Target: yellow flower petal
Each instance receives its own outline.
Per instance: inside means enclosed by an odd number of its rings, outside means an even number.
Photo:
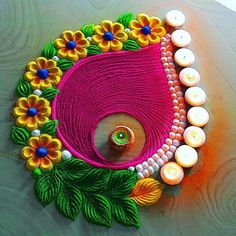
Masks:
[[[62,48],[57,51],[57,56],[60,58],[67,58],[68,50],[67,48]]]
[[[31,85],[33,89],[40,89],[41,87],[42,80],[38,78],[35,78],[32,82],[31,80]]]
[[[142,34],[140,30],[133,30],[129,33],[129,37],[132,39],[137,40],[138,38],[138,36],[139,38]]]
[[[30,71],[35,72],[36,73],[38,69],[38,67],[35,61],[32,61],[28,63],[27,66],[27,70]]]
[[[16,124],[21,127],[25,127],[29,119],[29,118],[26,114],[25,116],[21,116],[16,119]]]
[[[71,41],[74,40],[74,32],[70,30],[65,30],[67,31],[64,31],[61,35],[62,38],[67,41]]]
[[[40,166],[40,161],[41,163],[40,158],[34,157],[29,159],[28,159],[26,163],[26,167],[28,170],[32,170],[31,171]]]
[[[89,46],[90,44],[88,40],[87,39],[83,39],[79,41],[77,41],[77,44],[76,48],[85,48]]]
[[[142,27],[141,23],[136,20],[132,20],[129,24],[129,28],[133,30],[141,30]]]
[[[50,81],[52,85],[56,85],[60,82],[61,78],[60,76],[52,76],[54,77],[50,77],[49,80]]]
[[[37,122],[39,126],[41,126],[46,123],[49,119],[49,118],[40,114],[39,113],[36,117],[36,122]]]
[[[103,27],[99,25],[96,25],[94,28],[94,34],[96,34],[102,36],[104,35],[105,31]]]
[[[40,169],[44,171],[49,170],[53,168],[53,165],[51,161],[46,157],[45,158],[41,158],[40,161]]]
[[[159,37],[162,37],[166,35],[166,31],[164,27],[155,27],[151,29],[151,31],[153,34],[157,34]]]
[[[79,57],[75,50],[69,50],[68,53],[67,58],[75,62],[79,59]]]
[[[66,41],[60,38],[59,38],[55,40],[54,43],[54,44],[57,49],[64,48],[66,47]]]
[[[31,131],[38,128],[38,124],[37,123],[36,118],[34,115],[33,117],[29,117],[28,122],[27,120],[26,128]]]
[[[37,102],[36,107],[41,114],[42,111],[40,110],[46,107],[49,107],[50,105],[50,103],[47,99],[40,97],[38,101]]]
[[[50,135],[46,134],[43,134],[39,136],[39,145],[42,146],[46,147],[46,149],[52,140],[52,137]]]
[[[16,103],[16,106],[18,106],[22,108],[27,109],[29,108],[28,101],[26,97],[22,97],[18,99]]]
[[[78,54],[79,58],[83,58],[87,56],[87,49],[83,48],[78,48],[80,49],[75,49],[77,54]]]
[[[119,32],[123,31],[124,30],[124,26],[122,24],[115,22],[112,27],[112,31],[111,32],[115,35]]]
[[[144,47],[142,46],[148,46],[149,45],[149,41],[147,35],[140,35],[137,40],[137,42],[140,46]]]
[[[162,26],[162,22],[160,18],[156,17],[150,17],[150,24],[149,25],[152,30],[153,27],[157,27]]]
[[[77,41],[78,39],[78,41],[85,38],[84,34],[79,30],[77,31],[75,31],[74,34],[75,41]]]
[[[44,79],[46,80],[42,80],[41,83],[41,87],[42,89],[46,89],[52,87],[51,83],[49,79]]]
[[[93,35],[92,38],[92,43],[97,44],[99,44],[99,42],[103,41],[103,36],[99,35]]]
[[[28,141],[28,146],[29,146],[35,149],[38,147],[39,147],[39,137],[31,137]]]
[[[128,35],[123,31],[116,33],[115,37],[113,38],[117,39],[123,43],[124,42],[128,39]]]
[[[36,107],[37,103],[39,99],[39,96],[33,94],[29,96],[28,99],[28,103],[30,107]]]
[[[114,51],[118,51],[122,49],[123,45],[119,40],[114,39],[114,40],[111,41],[111,49]]]
[[[101,23],[101,25],[104,29],[106,32],[112,32],[112,28],[113,24],[112,21],[108,20],[103,20]]]
[[[139,13],[141,14],[138,14],[137,19],[141,24],[143,26],[149,26],[150,22],[150,20],[149,16],[143,13]]]
[[[149,34],[148,37],[150,45],[151,44],[159,43],[160,41],[160,37],[157,35],[153,34]]]
[[[111,45],[110,41],[102,40],[98,45],[98,46],[102,52],[108,52],[110,49],[110,43]]]
[[[52,139],[49,143],[47,147],[48,150],[51,151],[60,150],[62,146],[61,141],[58,139]]]
[[[24,79],[28,81],[30,81],[34,80],[37,76],[35,72],[29,71],[24,74]]]
[[[55,150],[57,151],[50,151],[47,156],[53,163],[59,163],[61,160],[61,155],[62,157],[61,152],[62,151]]]
[[[12,111],[13,116],[16,117],[27,115],[27,109],[19,107],[15,107]]]
[[[27,146],[25,146],[21,151],[21,157],[24,159],[29,159],[31,157],[35,157],[35,149],[31,147]]]
[[[36,62],[39,68],[45,68],[46,67],[47,59],[43,57],[38,57],[36,60]]]
[[[54,60],[49,59],[46,64],[46,67],[48,71],[53,68],[57,68],[56,65],[57,67],[57,62]]]
[[[51,76],[59,75],[62,75],[62,72],[59,67],[52,67],[48,69],[49,74],[49,78]]]

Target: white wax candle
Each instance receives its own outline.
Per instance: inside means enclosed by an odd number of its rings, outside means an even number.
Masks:
[[[195,126],[189,126],[189,127],[185,129],[183,136],[185,143],[192,147],[198,147],[202,146],[205,142],[206,138],[204,131],[200,128]]]
[[[189,45],[191,41],[191,36],[187,31],[183,30],[177,30],[173,32],[171,36],[171,40],[175,46],[176,45],[178,47],[185,47]]]
[[[173,27],[178,27],[182,26],[185,22],[185,17],[184,15],[181,11],[177,10],[172,10],[168,12],[167,13],[165,17],[165,20],[166,24],[167,24]]]
[[[198,87],[190,87],[192,88],[188,88],[185,93],[185,98],[186,102],[192,106],[199,106],[204,104],[206,100],[206,94],[204,90]]]
[[[175,185],[180,183],[184,176],[184,173],[182,167],[175,162],[168,162],[162,167],[160,173],[161,177],[165,183],[169,184],[170,185]]]
[[[196,163],[198,159],[198,155],[196,150],[193,148],[187,145],[183,145],[179,147],[178,147],[175,153],[175,158],[178,164],[183,167],[188,168],[192,167]]]
[[[208,123],[209,119],[209,115],[206,109],[202,107],[193,107],[188,111],[187,116],[187,118],[190,123],[195,126],[202,127],[206,125]]]
[[[181,83],[186,86],[190,87],[194,86],[199,83],[200,79],[200,75],[197,70],[187,67],[189,68],[186,68],[182,69],[180,73],[179,74],[179,78]]]
[[[175,62],[179,65],[183,67],[185,67],[189,66],[193,64],[195,60],[195,56],[191,50],[186,48],[182,48],[177,50],[174,56]]]

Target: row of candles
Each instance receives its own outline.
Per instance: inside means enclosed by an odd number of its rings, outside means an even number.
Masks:
[[[176,162],[168,162],[161,167],[161,176],[164,182],[171,185],[175,185],[181,182],[184,176],[184,172],[182,167],[186,168],[190,168],[198,161],[198,155],[195,149],[201,146],[205,143],[206,137],[204,132],[201,127],[205,126],[209,120],[209,115],[206,109],[202,107],[206,100],[206,94],[202,88],[196,86],[200,80],[200,75],[196,69],[189,67],[195,62],[195,55],[190,49],[186,48],[191,42],[191,36],[186,30],[179,29],[185,22],[185,17],[183,13],[177,10],[172,10],[167,13],[165,19],[165,23],[170,26],[177,29],[171,34],[171,42],[179,49],[175,52],[174,59],[177,65],[187,68],[182,69],[179,75],[180,82],[185,86],[189,87],[185,93],[185,99],[188,104],[192,106],[187,113],[187,118],[191,126],[185,129],[183,137],[186,144],[177,148],[175,152],[175,158]]]

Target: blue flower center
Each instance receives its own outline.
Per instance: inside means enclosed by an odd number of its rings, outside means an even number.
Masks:
[[[143,26],[141,30],[142,34],[143,34],[147,35],[151,33],[151,30],[149,26]]]
[[[73,50],[76,46],[76,42],[74,41],[68,41],[66,44],[67,49]]]
[[[37,76],[41,79],[46,79],[48,76],[49,75],[48,70],[44,69],[39,69],[37,72]]]
[[[32,117],[36,115],[37,115],[38,111],[36,108],[32,107],[30,107],[29,109],[28,107],[27,114],[28,116],[32,116]]]
[[[103,36],[103,37],[106,41],[110,41],[113,40],[114,36],[111,32],[105,32]]]
[[[48,150],[44,147],[39,147],[36,149],[36,153],[37,157],[43,157],[47,156],[48,152]]]

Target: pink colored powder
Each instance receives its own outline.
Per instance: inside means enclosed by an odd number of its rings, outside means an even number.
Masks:
[[[78,61],[63,77],[58,87],[61,93],[55,97],[53,104],[52,118],[60,121],[57,130],[57,134],[63,144],[74,156],[82,159],[94,166],[116,169],[121,169],[136,165],[143,162],[151,156],[163,145],[171,130],[173,119],[173,107],[166,76],[160,59],[160,44],[149,46],[137,51],[124,51],[112,53],[107,53],[89,57]],[[139,155],[129,162],[109,162],[102,156],[98,154],[94,145],[94,130],[101,119],[108,115],[118,112],[122,112],[130,114],[134,117],[143,125],[146,135],[146,141],[143,149]]]

